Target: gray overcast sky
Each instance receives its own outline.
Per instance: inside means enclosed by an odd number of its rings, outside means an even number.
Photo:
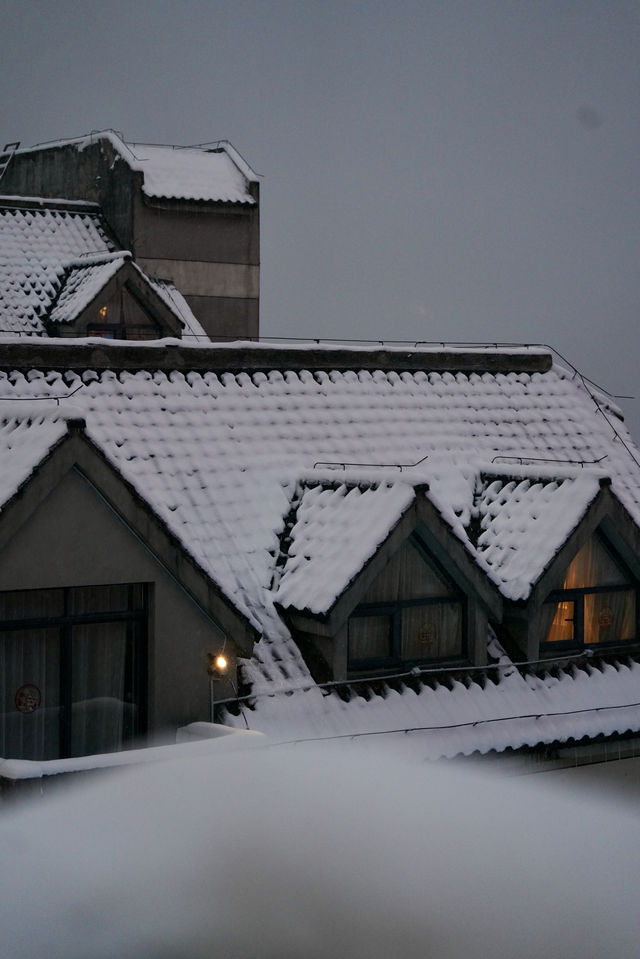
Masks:
[[[29,144],[113,126],[131,140],[189,144],[229,137],[262,178],[262,334],[420,340],[548,342],[608,391],[638,394],[640,205],[640,4],[635,0],[421,0],[359,0],[262,0],[108,0],[3,0],[1,39],[3,89],[0,138]],[[640,399],[622,403],[635,436],[640,439]]]

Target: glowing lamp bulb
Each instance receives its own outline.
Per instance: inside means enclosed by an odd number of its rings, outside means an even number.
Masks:
[[[215,659],[214,663],[215,667],[218,671],[223,672],[227,669],[228,662],[225,656],[220,653]]]

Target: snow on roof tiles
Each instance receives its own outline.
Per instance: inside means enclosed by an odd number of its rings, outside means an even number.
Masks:
[[[53,300],[58,292],[68,264],[86,253],[109,253],[113,248],[98,214],[72,208],[66,209],[40,207],[36,208],[8,206],[0,207],[0,325],[4,334],[45,336],[42,319],[47,313]]]
[[[68,414],[56,407],[51,410],[51,404],[27,404],[19,402],[3,402],[0,411],[0,511],[41,463],[43,459],[66,434],[68,430]],[[78,415],[72,412],[71,417]]]
[[[302,603],[308,587],[310,600],[320,610],[347,583],[412,500],[414,483],[428,481],[430,496],[455,534],[464,541],[506,596],[510,584],[532,582],[596,495],[603,469],[612,479],[612,489],[636,521],[640,522],[640,470],[635,449],[622,424],[615,423],[620,440],[581,382],[556,365],[544,373],[339,372],[328,370],[227,373],[154,370],[152,347],[147,371],[0,372],[0,409],[3,397],[65,396],[82,384],[72,401],[86,418],[88,435],[163,520],[234,605],[263,635],[243,669],[257,697],[250,724],[282,739],[429,726],[418,738],[423,755],[448,755],[640,728],[637,664],[560,672],[558,678],[527,676],[505,666],[497,683],[450,682],[449,686],[402,688],[351,702],[317,689],[273,601]],[[331,489],[326,476],[316,490],[308,483],[316,462],[409,464],[424,459],[418,470],[371,465],[367,481],[349,500],[349,475],[337,467]],[[341,536],[330,569],[317,581],[309,573],[333,536]],[[271,588],[288,516],[294,533],[283,577]],[[521,467],[487,467],[493,458],[528,456],[537,462]],[[602,462],[577,473],[554,461]],[[18,473],[24,477],[51,440],[47,438]],[[384,505],[368,513],[372,528],[363,524],[367,505]],[[495,507],[504,498],[504,524]],[[534,562],[526,552],[532,535]]]
[[[583,470],[573,476],[554,479],[539,479],[535,474],[531,477],[516,477],[481,474],[474,514],[480,530],[474,544],[492,577],[506,597],[512,600],[527,599],[532,588],[569,535],[576,527],[600,489],[600,477],[596,474]]]
[[[285,562],[274,593],[275,600],[284,608],[306,609],[315,614],[325,613],[384,540],[414,499],[415,495],[413,486],[401,481],[387,481],[360,484],[331,479],[304,481],[294,495],[294,515],[286,534],[288,541]]]
[[[233,203],[256,204],[248,189],[247,179],[224,148],[212,151],[195,148],[149,145],[129,142],[128,147],[134,158],[124,156],[131,167],[143,173],[143,191],[147,196]]]
[[[602,735],[622,734],[640,729],[640,707],[638,697],[640,665],[632,660],[607,664],[575,666],[550,674],[520,673],[502,654],[500,668],[491,671],[483,685],[470,678],[442,683],[387,686],[382,694],[369,690],[367,700],[355,695],[347,702],[331,690],[301,689],[285,697],[269,696],[259,697],[252,711],[243,710],[249,722],[275,741],[351,738],[363,744],[370,740],[392,742],[395,750],[423,759],[434,759],[546,744]],[[229,722],[244,726],[242,716],[229,718]]]
[[[109,257],[104,261],[81,263],[72,267],[65,278],[57,298],[47,318],[52,322],[72,322],[77,319],[86,308],[124,264],[129,253],[115,257]]]
[[[640,469],[580,382],[556,366],[547,373],[478,374],[308,371],[255,373],[153,372],[153,349],[149,350],[149,371],[116,372],[0,374],[0,395],[63,395],[82,382],[84,386],[72,399],[86,411],[87,433],[148,501],[239,610],[267,636],[290,666],[274,667],[273,655],[261,647],[249,669],[255,682],[276,678],[293,682],[307,673],[276,614],[270,589],[279,542],[298,477],[311,471],[315,462],[412,463],[426,456],[417,479],[429,478],[430,494],[451,526],[471,506],[476,463],[485,464],[497,455],[591,462],[605,456],[601,465],[612,478],[612,488],[636,520],[640,520]],[[379,467],[385,483],[399,475],[390,467]],[[496,557],[486,567],[494,572],[501,568]],[[586,485],[581,494],[583,505],[589,496]]]

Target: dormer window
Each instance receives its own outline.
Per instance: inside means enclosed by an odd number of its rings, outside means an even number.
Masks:
[[[123,339],[136,340],[155,339],[162,335],[160,328],[150,314],[126,286],[122,286],[111,299],[101,305],[96,311],[95,319],[87,325],[87,335],[110,339]]]
[[[543,646],[547,649],[570,648],[596,645],[609,645],[634,641],[637,635],[637,586],[632,576],[604,538],[597,533],[582,547],[569,566],[562,588],[551,593],[543,607]]]
[[[465,651],[464,634],[464,604],[462,595],[429,553],[418,536],[414,534],[391,560],[369,589],[349,620],[348,633],[348,671],[384,669],[446,660],[453,661],[462,659]]]

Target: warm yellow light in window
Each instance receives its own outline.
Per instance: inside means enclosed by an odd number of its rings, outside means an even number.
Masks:
[[[98,310],[100,316],[104,318],[107,314],[107,306],[105,305]]]

